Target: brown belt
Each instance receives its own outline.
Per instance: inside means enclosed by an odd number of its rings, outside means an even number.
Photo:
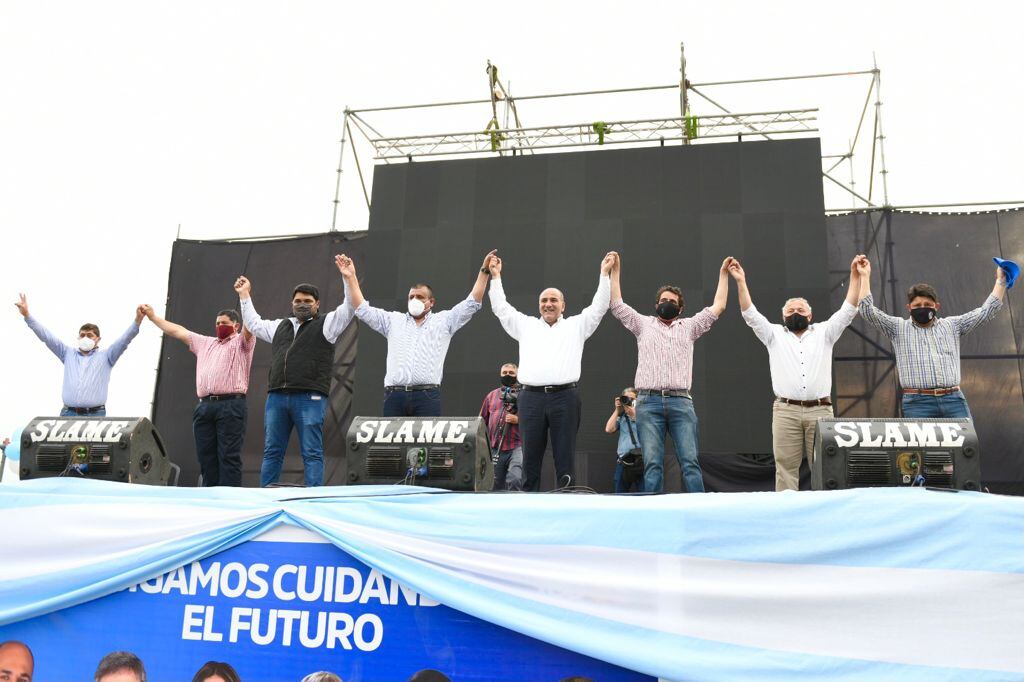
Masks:
[[[957,392],[961,390],[959,386],[953,386],[955,387],[928,389],[904,388],[901,390],[906,394],[924,395],[931,396],[942,396]]]
[[[803,401],[799,400],[794,400],[786,398],[778,397],[777,402],[806,407],[825,406],[831,406],[831,399],[828,397],[812,400]]]

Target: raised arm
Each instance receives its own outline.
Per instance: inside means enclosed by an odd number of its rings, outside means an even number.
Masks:
[[[991,293],[980,307],[962,315],[949,318],[956,325],[959,335],[964,335],[972,331],[993,318],[1001,308],[1006,287],[1005,274],[1001,268],[997,266],[995,285]]]
[[[391,323],[391,312],[371,306],[368,301],[364,298],[358,283],[358,278],[354,261],[343,254],[336,257],[336,263],[343,277],[345,283],[347,300],[349,301],[355,316],[381,335],[387,336],[389,332]]]
[[[618,432],[618,425],[617,421],[622,409],[620,399],[621,398],[617,397],[614,400],[614,408],[611,415],[606,423],[605,430],[606,433],[611,434]]]
[[[244,326],[257,338],[268,343],[272,342],[275,331],[281,320],[268,321],[263,320],[255,310],[251,298],[251,283],[245,276],[241,276],[235,281],[234,288],[239,296],[241,313]]]
[[[871,265],[866,256],[861,255],[856,258],[856,265],[860,278],[858,300],[858,310],[862,318],[890,338],[894,337],[901,322],[900,318],[886,314],[874,306],[870,286]]]
[[[600,266],[600,274],[598,287],[590,305],[585,308],[579,316],[582,323],[582,331],[585,338],[589,338],[598,327],[610,304],[610,272],[618,257],[617,252],[609,252],[603,259]]]
[[[745,322],[753,331],[759,340],[766,346],[770,346],[774,340],[773,325],[754,305],[750,296],[745,277],[745,272],[738,260],[733,259],[729,266],[729,274],[737,284],[738,298],[742,316]]]
[[[146,317],[165,334],[186,344],[188,344],[191,332],[183,326],[170,322],[156,314],[152,306],[145,304],[142,307]]]
[[[67,351],[74,349],[69,345],[64,343],[41,324],[40,322],[30,315],[26,295],[21,293],[18,300],[15,304],[27,325],[36,335],[62,362]]]
[[[723,262],[720,268],[717,290],[711,308],[715,316],[719,318],[726,308],[728,294],[729,268],[734,259],[728,256]]]
[[[340,305],[334,310],[326,314],[323,329],[323,334],[326,340],[332,343],[336,342],[345,329],[352,321],[354,317],[354,310],[350,301],[350,294],[348,290],[347,284],[343,284],[344,290],[343,299]],[[342,256],[336,254],[335,261],[340,273],[343,269],[341,260]]]
[[[484,258],[473,287],[469,295],[472,299],[478,303],[482,303],[483,297],[490,275],[490,271],[489,267],[492,259],[496,257],[496,250],[491,250]]]
[[[142,319],[145,317],[144,306],[140,304],[136,309],[136,315],[133,323],[129,325],[125,332],[108,347],[107,352],[107,361],[112,367],[124,352],[133,339],[138,335]]]
[[[489,292],[490,303],[492,310],[505,330],[512,338],[519,340],[522,327],[529,318],[517,310],[507,302],[501,278],[502,268],[502,261],[500,257],[494,256],[490,262],[489,268],[491,276],[491,284]]]
[[[739,304],[741,312],[745,312],[754,305],[750,295],[745,277],[745,273],[739,261],[734,258],[730,264],[728,270],[730,276],[735,280],[737,287]]]
[[[622,300],[620,276],[621,277],[621,257],[616,253],[614,258],[614,262],[610,271],[610,303],[613,304]]]
[[[851,262],[848,290],[846,295],[845,302],[853,306],[857,306],[861,298],[860,292],[861,282],[861,274],[858,265],[863,257],[866,261],[866,257],[859,253]]]

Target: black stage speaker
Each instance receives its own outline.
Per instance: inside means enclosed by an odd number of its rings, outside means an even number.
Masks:
[[[396,418],[369,417],[354,417],[346,438],[346,457],[349,485],[401,483],[464,491],[490,491],[493,483],[493,470],[484,421],[479,417]]]
[[[922,485],[932,487],[968,490],[981,490],[980,457],[977,436],[972,419],[856,419],[822,418],[817,423],[812,470],[812,490],[822,490],[870,487]]]
[[[22,480],[47,477],[68,476],[154,485],[166,485],[171,466],[159,434],[151,422],[144,418],[78,417],[37,417],[28,424],[22,435],[20,476]]]

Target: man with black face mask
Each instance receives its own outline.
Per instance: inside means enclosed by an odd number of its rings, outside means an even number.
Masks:
[[[714,302],[692,317],[681,317],[684,309],[682,291],[674,286],[662,286],[656,294],[655,315],[643,315],[623,302],[620,283],[621,263],[617,254],[611,270],[611,312],[638,340],[638,364],[634,384],[637,390],[636,409],[637,430],[644,463],[644,491],[650,493],[662,492],[665,436],[671,434],[683,479],[683,490],[687,492],[705,492],[698,456],[698,422],[690,392],[692,380],[693,348],[695,341],[710,329],[726,307],[728,290],[727,269],[733,258],[726,258],[721,265]]]
[[[908,290],[906,307],[911,316],[910,320],[885,314],[874,306],[870,288],[871,265],[867,258],[860,255],[856,265],[861,274],[859,309],[862,316],[891,341],[896,358],[897,371],[902,389],[902,413],[905,418],[970,418],[970,412],[966,399],[960,389],[960,337],[972,331],[994,317],[1002,306],[1007,285],[1004,271],[997,265],[994,286],[989,296],[980,307],[960,316],[938,317],[940,306],[936,291],[930,284],[918,283]]]
[[[241,454],[247,419],[246,397],[256,340],[250,331],[242,326],[238,312],[232,309],[220,310],[215,319],[214,336],[200,335],[157,315],[151,306],[144,305],[143,310],[147,318],[168,336],[183,342],[196,357],[196,388],[199,401],[193,413],[193,430],[203,486],[241,486]]]
[[[260,485],[264,487],[278,481],[285,453],[293,426],[297,431],[304,468],[304,482],[307,487],[323,485],[323,452],[322,429],[331,382],[335,342],[353,319],[353,310],[346,291],[345,299],[337,309],[325,315],[319,315],[320,297],[318,288],[310,284],[299,284],[293,291],[291,317],[278,320],[263,320],[255,310],[251,298],[251,285],[247,277],[241,276],[235,282],[244,323],[256,338],[272,344],[272,358],[269,376],[269,390],[265,407],[265,442]],[[342,268],[342,256],[338,255],[334,261],[340,272]]]
[[[813,311],[805,298],[788,299],[782,309],[782,324],[773,324],[754,306],[746,283],[744,270],[737,260],[729,266],[729,273],[737,283],[738,297],[743,319],[768,350],[774,396],[772,429],[777,491],[799,489],[799,468],[805,457],[810,465],[813,454],[813,442],[817,419],[833,417],[831,363],[833,346],[856,316],[860,279],[856,258],[851,262],[848,292],[842,307],[825,322],[812,324]]]
[[[517,381],[518,367],[515,363],[505,363],[500,370],[500,379],[501,387],[491,390],[484,399],[480,413],[487,426],[488,439],[495,467],[493,490],[523,490],[523,453],[518,421],[519,423],[517,404],[519,386]]]

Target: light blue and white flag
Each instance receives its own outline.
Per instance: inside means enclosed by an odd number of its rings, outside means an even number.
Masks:
[[[0,509],[5,529],[0,561],[0,624],[15,622],[101,597],[238,544],[281,524],[303,526],[407,586],[449,606],[541,640],[631,669],[672,680],[797,679],[1006,680],[1024,677],[1024,498],[915,489],[872,489],[826,492],[641,496],[465,494],[399,486],[261,490],[157,488],[71,479],[48,479],[0,487]]]

